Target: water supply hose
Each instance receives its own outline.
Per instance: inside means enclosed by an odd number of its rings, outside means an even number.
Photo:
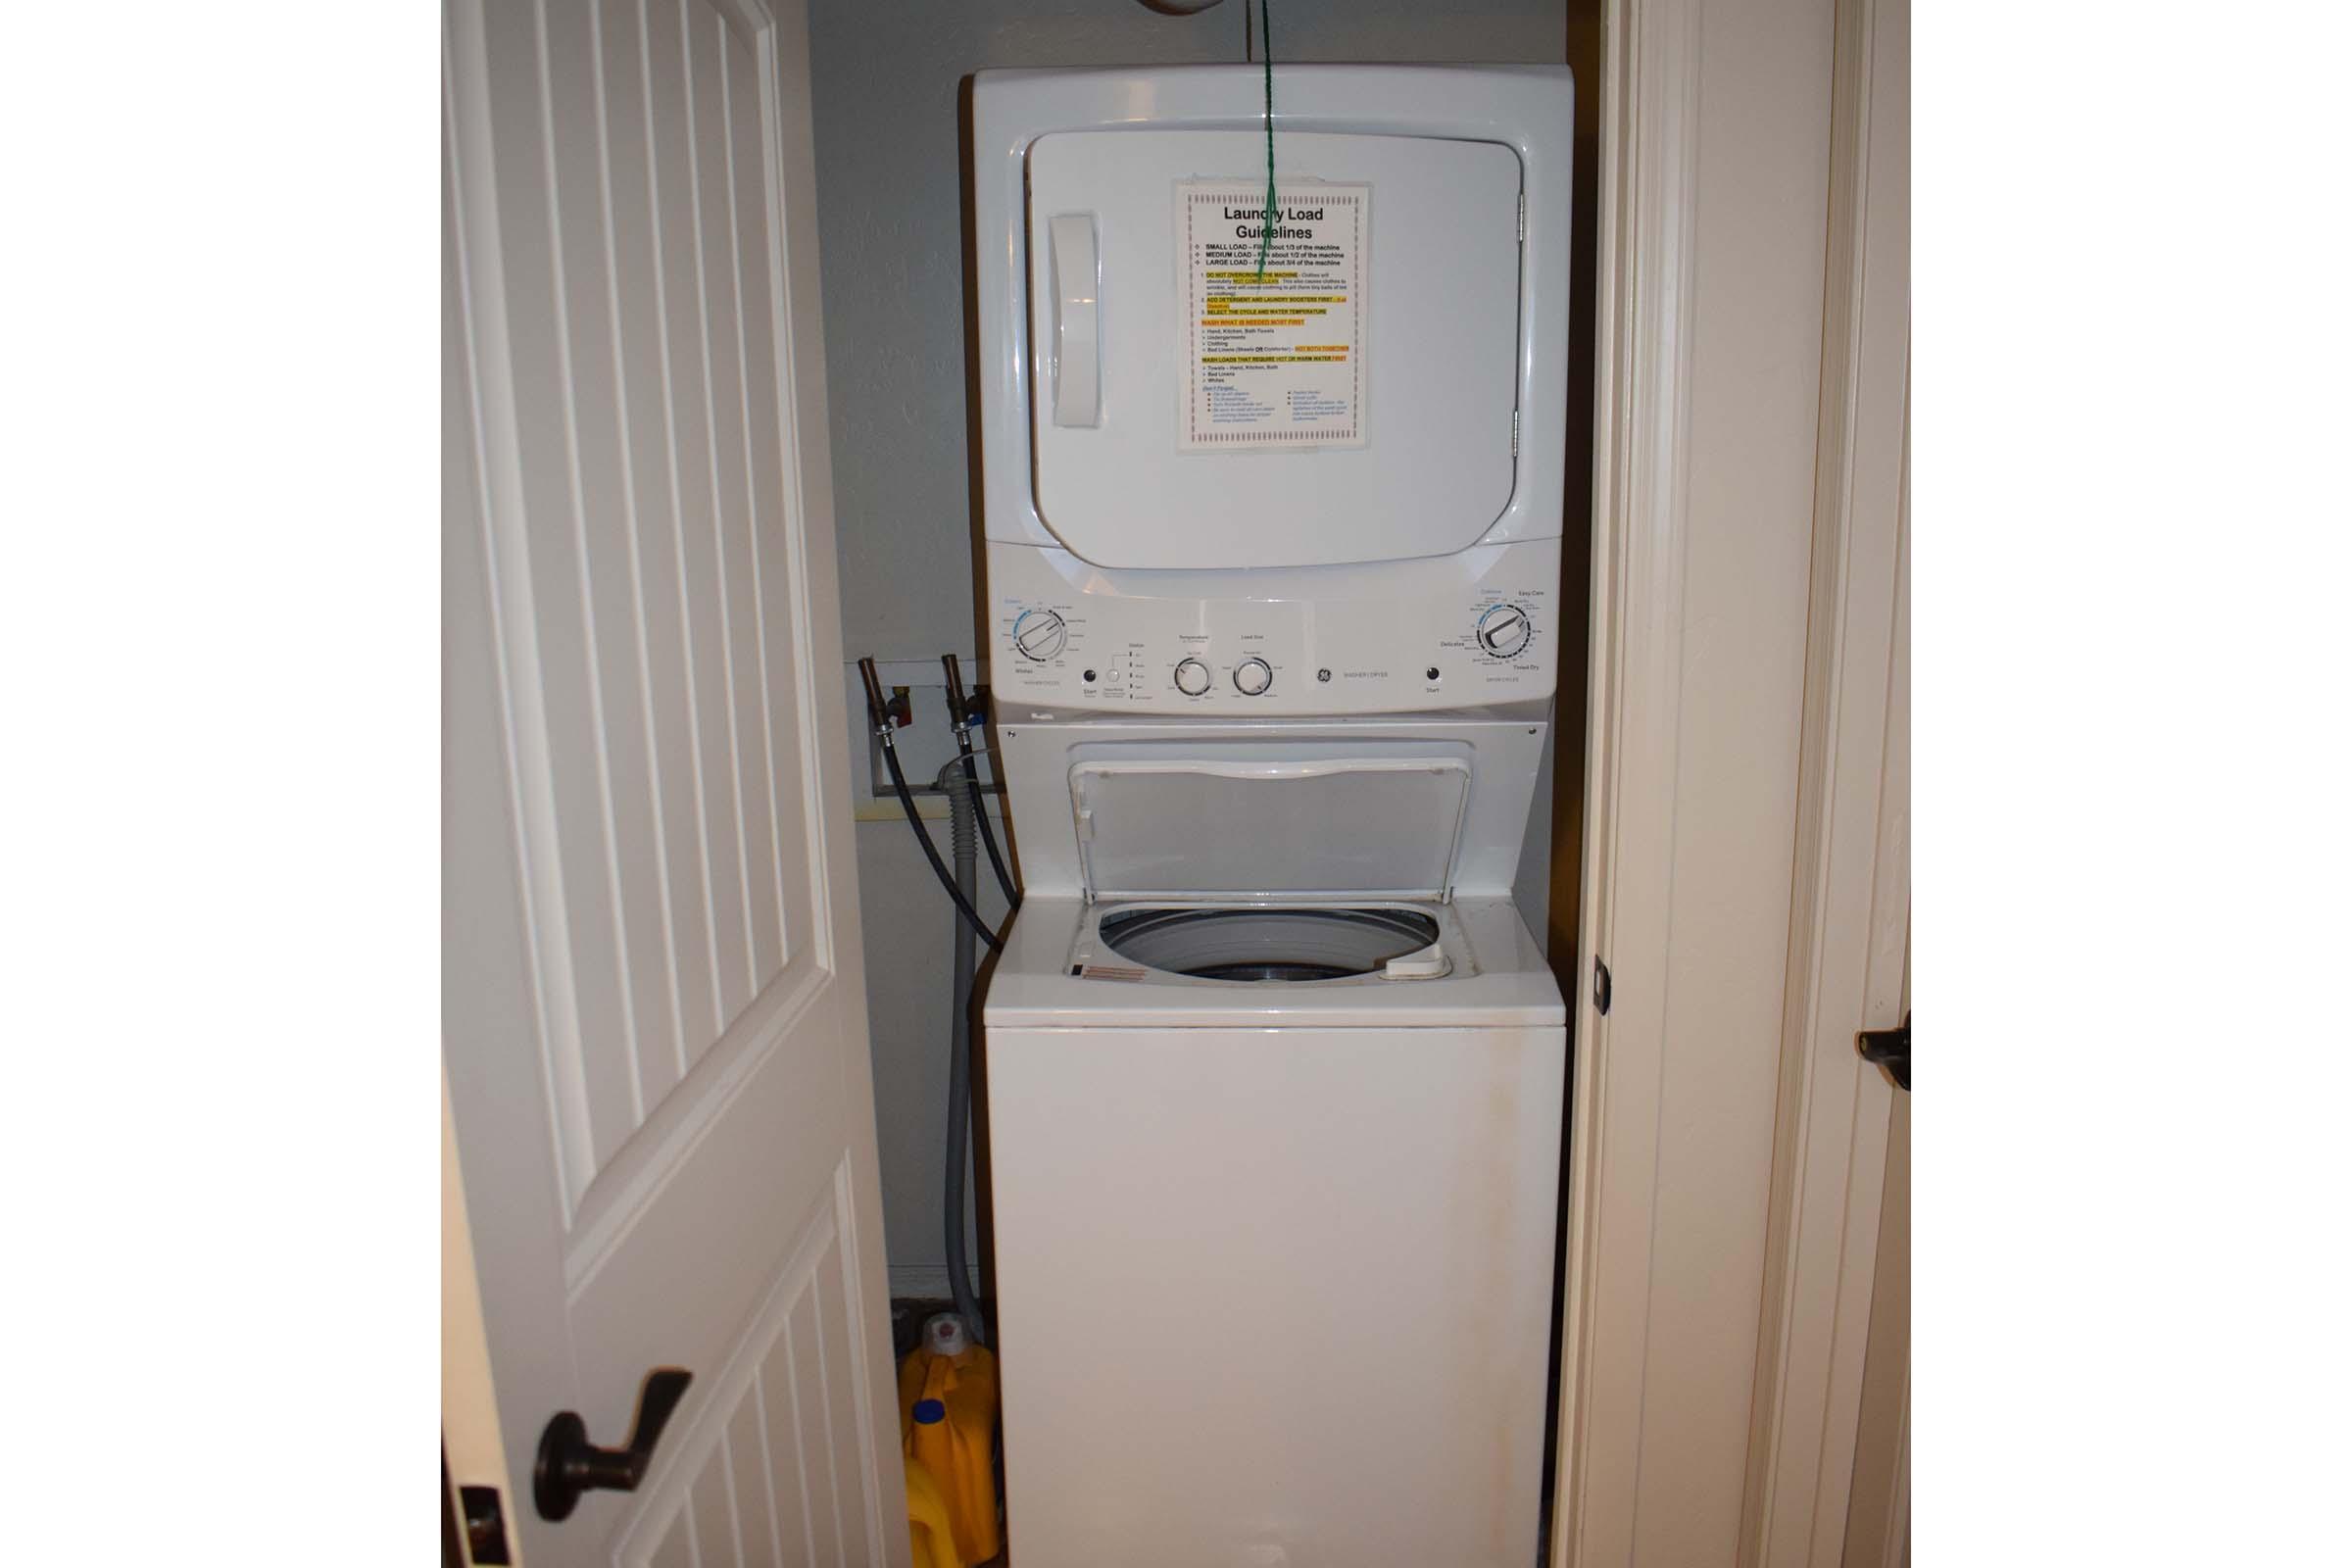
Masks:
[[[976,955],[971,926],[959,920],[956,928],[945,1197],[946,1257],[956,1309],[976,1342],[985,1345],[989,1339],[970,1277],[964,1231],[965,1175],[971,1119],[971,1009]],[[936,782],[948,794],[951,811],[951,849],[957,887],[968,900],[976,895],[975,823],[986,821],[969,752],[943,767]]]
[[[959,888],[945,865],[921,818],[896,754],[893,727],[881,697],[878,676],[872,659],[859,660],[859,667],[866,689],[870,716],[896,795],[930,866],[970,929],[995,952],[1002,952],[1002,942],[980,914],[970,898]]]

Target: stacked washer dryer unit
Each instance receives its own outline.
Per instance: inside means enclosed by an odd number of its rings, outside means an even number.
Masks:
[[[1266,154],[1256,69],[980,74],[973,107],[989,611],[998,729],[1026,891],[983,1011],[1010,1550],[1021,1567],[1531,1564],[1538,1536],[1565,1055],[1565,1006],[1511,897],[1559,663],[1572,85],[1564,69],[1295,67],[1274,72],[1277,231],[1256,273]]]

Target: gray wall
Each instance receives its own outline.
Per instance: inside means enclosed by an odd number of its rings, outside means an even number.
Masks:
[[[908,660],[974,654],[974,523],[966,437],[959,115],[960,81],[983,68],[1242,62],[1243,0],[1191,17],[1167,17],[1130,0],[813,0],[811,22],[823,305],[847,657]],[[903,821],[861,821],[858,835],[889,1259],[896,1290],[935,1290],[944,1277],[940,1216],[950,988],[949,911]],[[1271,11],[1275,61],[1560,63],[1566,56],[1567,7],[1538,0],[1278,0]],[[1541,932],[1549,822],[1539,808],[1522,880]]]

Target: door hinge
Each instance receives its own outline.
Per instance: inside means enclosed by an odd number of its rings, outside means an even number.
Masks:
[[[1515,458],[1519,455],[1520,433],[1520,415],[1518,409],[1513,409],[1511,419],[1510,454]]]
[[[1592,999],[1597,1014],[1606,1016],[1610,1008],[1611,993],[1611,974],[1606,964],[1596,957],[1594,961],[1594,970],[1592,984]]]
[[[1526,199],[1523,191],[1517,197],[1517,238],[1522,244],[1526,237]]]

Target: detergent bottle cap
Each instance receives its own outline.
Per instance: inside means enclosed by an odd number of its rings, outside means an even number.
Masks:
[[[947,1411],[943,1401],[933,1398],[918,1400],[913,1406],[911,1412],[914,1423],[922,1425],[936,1424],[945,1420]]]
[[[928,1320],[925,1327],[925,1343],[932,1351],[940,1355],[952,1357],[962,1353],[968,1343],[966,1328],[960,1315],[954,1313],[941,1313]]]

